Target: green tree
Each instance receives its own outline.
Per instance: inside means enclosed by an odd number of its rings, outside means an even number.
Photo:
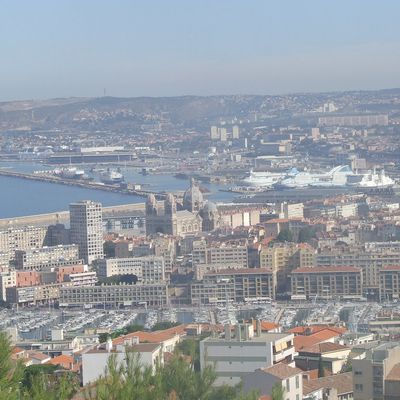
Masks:
[[[22,378],[23,374],[23,365],[18,362],[13,364],[11,357],[12,352],[9,339],[6,333],[0,331],[0,400],[12,400],[16,399],[20,397],[20,382]]]
[[[271,394],[272,400],[284,400],[285,391],[283,387],[281,382],[278,382],[273,385]]]
[[[170,328],[181,325],[181,323],[179,322],[161,321],[163,322],[158,322],[153,326],[151,330],[154,331],[169,329]]]

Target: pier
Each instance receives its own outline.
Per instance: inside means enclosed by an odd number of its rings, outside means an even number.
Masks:
[[[55,176],[40,174],[33,174],[17,172],[3,169],[0,169],[0,176],[12,177],[22,179],[44,182],[79,187],[89,189],[99,190],[123,194],[142,197],[146,197],[150,194],[154,194],[157,200],[164,200],[167,194],[146,190],[138,190],[131,188],[124,188],[119,186],[107,184],[103,184],[95,182],[83,180],[62,178]]]

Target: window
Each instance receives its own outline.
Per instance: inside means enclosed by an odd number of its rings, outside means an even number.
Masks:
[[[296,400],[300,400],[300,395],[298,394],[296,394]]]
[[[357,375],[362,375],[362,371],[354,371],[354,374]]]
[[[299,376],[296,376],[296,389],[299,389]]]
[[[361,384],[355,384],[355,391],[359,391],[357,392],[363,391],[363,385]]]
[[[290,391],[290,383],[289,379],[286,379],[286,390],[289,391]]]

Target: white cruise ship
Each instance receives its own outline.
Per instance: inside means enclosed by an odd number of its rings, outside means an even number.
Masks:
[[[284,178],[294,176],[300,172],[295,168],[293,168],[286,172],[271,172],[267,171],[261,172],[256,172],[250,169],[250,175],[243,180],[244,184],[251,186],[266,188],[271,188],[275,184],[279,182]]]
[[[300,172],[293,176],[286,177],[280,181],[275,184],[275,188],[295,188],[318,187],[343,187],[347,185],[347,176],[354,174],[350,167],[346,165],[337,166],[325,173]]]
[[[348,185],[353,187],[371,189],[381,189],[390,188],[395,185],[395,181],[388,176],[385,175],[385,171],[383,169],[378,173],[374,170],[364,174],[355,174],[349,177],[348,181]]]

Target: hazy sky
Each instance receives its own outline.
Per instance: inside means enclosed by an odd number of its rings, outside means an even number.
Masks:
[[[0,100],[79,96],[102,96],[104,87],[108,96],[166,96],[188,94],[271,94],[304,91],[322,91],[400,87],[400,0],[200,0],[107,0],[0,0]]]

